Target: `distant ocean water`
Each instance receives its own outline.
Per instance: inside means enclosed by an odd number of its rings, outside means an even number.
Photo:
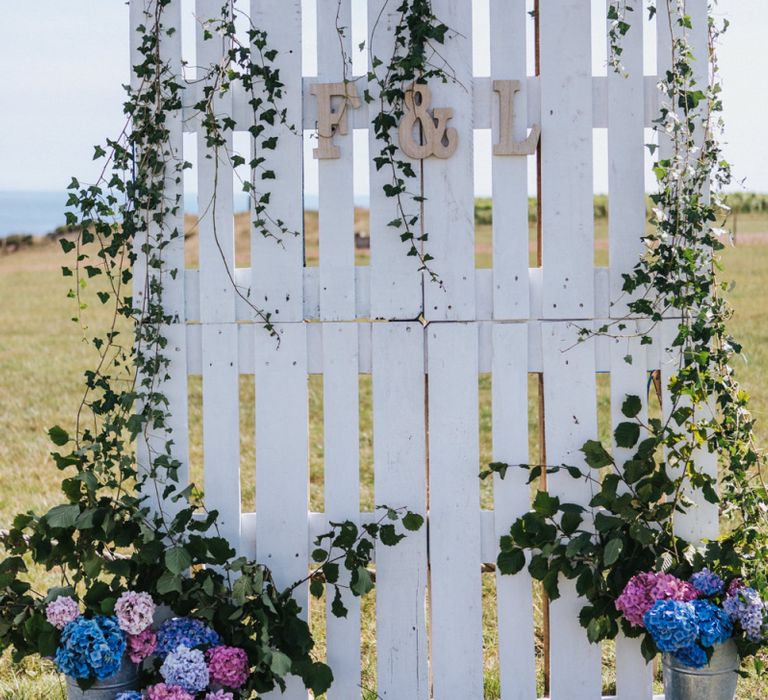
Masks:
[[[65,216],[67,193],[46,191],[0,191],[0,237],[16,234],[25,234],[44,235],[65,224]],[[248,207],[248,195],[239,191],[235,196],[235,211],[246,211]],[[196,213],[197,205],[195,194],[187,192],[185,196],[185,208],[188,213]],[[305,199],[305,208],[317,208],[317,196],[308,195]]]

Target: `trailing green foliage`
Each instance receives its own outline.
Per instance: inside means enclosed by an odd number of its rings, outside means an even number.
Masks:
[[[179,615],[191,615],[209,621],[227,643],[247,650],[251,671],[242,697],[284,687],[286,674],[296,674],[316,695],[325,692],[333,678],[330,668],[312,657],[314,641],[294,593],[306,584],[316,596],[328,585],[334,593],[332,613],[345,616],[341,587],[360,597],[374,587],[368,568],[376,543],[391,547],[424,522],[421,515],[384,506],[380,520],[359,528],[352,522],[333,523],[329,532],[318,538],[313,558],[317,567],[286,589],[278,586],[268,568],[238,555],[217,529],[217,511],[207,511],[195,486],[185,484],[185,468],[176,455],[169,403],[164,388],[171,374],[168,331],[179,320],[163,291],[181,271],[168,262],[171,250],[183,265],[182,175],[190,166],[175,149],[173,130],[177,128],[187,84],[163,56],[163,40],[178,30],[164,21],[170,0],[152,0],[138,29],[140,62],[133,67],[137,87],[129,88],[124,110],[128,121],[120,136],[95,149],[94,158],[105,162],[100,178],[92,185],[71,182],[66,224],[77,232],[76,240],[60,239],[61,246],[74,260],[62,273],[74,282],[69,295],[77,302],[76,320],[97,353],[97,365],[85,373],[85,389],[72,435],[57,425],[49,430],[56,466],[65,474],[61,489],[66,500],[43,514],[19,514],[2,540],[7,554],[0,564],[0,650],[12,646],[16,661],[30,654],[53,656],[56,636],[45,615],[45,604],[64,591],[74,592],[91,614],[112,614],[118,596],[126,590],[147,591]],[[206,40],[221,40],[228,49],[223,62],[198,70],[205,87],[195,108],[214,158],[228,157],[234,167],[242,163],[228,149],[228,134],[235,126],[230,117],[216,114],[217,98],[239,83],[247,93],[254,118],[250,131],[256,155],[248,163],[263,182],[277,178],[260,153],[276,146],[276,138],[264,135],[265,127],[287,119],[280,105],[282,85],[265,32],[250,26],[248,47],[237,44],[233,3],[225,2],[218,17],[201,19]],[[268,190],[257,193],[248,181],[243,188],[252,194],[256,230],[278,240],[291,232],[271,209]],[[110,306],[113,321],[105,334],[91,338],[83,316],[89,284],[97,284],[98,303]],[[32,590],[26,576],[30,563],[61,573],[61,586],[45,593]],[[255,309],[267,331],[279,340],[268,314]],[[209,208],[215,213],[215,196]]]
[[[552,599],[558,597],[561,578],[574,579],[578,593],[587,599],[579,617],[593,643],[617,635],[621,616],[614,603],[633,574],[654,569],[686,577],[705,566],[731,577],[742,577],[764,594],[768,589],[768,573],[765,549],[768,502],[762,457],[755,444],[747,396],[736,381],[731,361],[742,349],[726,330],[732,311],[722,296],[726,286],[717,279],[720,228],[716,227],[727,211],[720,192],[730,181],[730,169],[719,147],[721,101],[714,47],[722,30],[710,16],[711,76],[709,84],[696,83],[694,57],[687,38],[693,22],[679,0],[660,0],[666,3],[672,36],[671,68],[660,79],[662,105],[655,127],[661,143],[649,147],[656,158],[657,192],[651,195],[653,231],[644,236],[646,251],[632,271],[625,274],[623,287],[630,315],[626,319],[582,331],[583,343],[600,334],[626,338],[630,321],[640,324],[640,344],[652,343],[652,333],[662,323],[674,325],[676,332],[668,350],[676,360],[668,385],[664,420],[644,417],[641,397],[627,395],[621,409],[625,419],[614,428],[613,445],[631,456],[619,461],[615,451],[592,439],[582,447],[586,469],[570,465],[529,467],[531,482],[542,474],[566,470],[573,478],[587,480],[593,495],[588,503],[568,503],[544,490],[538,492],[531,511],[517,520],[502,540],[498,565],[502,573],[514,574],[527,565],[532,577],[541,581]],[[679,519],[695,510],[693,494],[719,506],[723,535],[713,541],[689,542],[679,536]],[[701,457],[707,453],[718,456],[719,477],[703,468]],[[647,659],[658,653],[649,635],[642,642]],[[742,657],[754,653],[758,645],[741,640]],[[482,475],[497,473],[502,477],[510,465],[494,465]],[[641,631],[622,620],[624,633],[634,637]],[[618,36],[626,33],[617,23]]]

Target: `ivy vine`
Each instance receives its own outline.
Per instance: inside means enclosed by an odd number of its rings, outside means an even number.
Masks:
[[[652,196],[652,231],[644,237],[645,251],[633,270],[624,275],[623,290],[627,298],[628,316],[597,329],[581,329],[583,342],[599,334],[625,338],[630,321],[641,323],[640,344],[650,344],[660,323],[676,323],[676,333],[669,349],[677,359],[666,389],[669,399],[664,418],[641,418],[643,402],[638,396],[626,396],[621,410],[625,419],[614,429],[613,442],[632,456],[620,462],[608,447],[593,439],[581,447],[588,469],[567,465],[518,465],[530,471],[530,483],[544,473],[567,472],[572,478],[589,481],[594,495],[587,506],[563,501],[546,490],[538,490],[532,510],[515,521],[508,535],[501,538],[498,565],[503,574],[514,574],[526,566],[533,578],[540,580],[551,599],[558,598],[560,577],[575,580],[578,593],[586,598],[580,618],[592,642],[615,637],[621,627],[628,637],[641,633],[622,618],[614,603],[631,576],[641,571],[662,570],[686,577],[705,566],[731,577],[743,577],[764,594],[768,590],[765,545],[768,505],[763,456],[756,445],[747,395],[737,381],[732,364],[742,348],[727,329],[733,311],[724,297],[727,285],[718,278],[719,254],[727,210],[721,192],[732,176],[719,142],[722,106],[715,45],[728,24],[718,24],[710,12],[708,19],[710,75],[705,83],[696,77],[697,64],[689,37],[693,24],[682,0],[658,0],[664,2],[671,40],[670,66],[660,77],[661,109],[653,126],[665,148],[650,144],[658,189]],[[691,497],[694,492],[718,506],[724,531],[720,538],[699,544],[687,541],[677,535],[676,520],[697,508]],[[612,67],[620,73],[620,41],[630,28],[627,13],[633,10],[631,2],[613,2],[609,10]],[[697,460],[704,452],[717,455],[720,476],[707,473]],[[738,638],[742,658],[754,654],[759,644]],[[642,641],[643,654],[649,659],[659,652],[648,634]],[[481,476],[497,473],[503,477],[510,465],[493,463]],[[658,8],[652,4],[649,8],[652,17]]]
[[[211,622],[226,643],[246,649],[252,671],[242,692],[243,697],[285,686],[286,674],[295,674],[318,695],[332,684],[332,669],[312,657],[314,640],[294,593],[306,583],[316,597],[328,586],[333,593],[332,614],[346,615],[341,589],[347,585],[356,597],[374,587],[369,567],[376,542],[394,547],[407,533],[422,528],[423,516],[385,505],[379,519],[360,528],[351,522],[332,523],[330,531],[317,538],[312,571],[285,590],[278,587],[267,567],[239,556],[217,530],[217,511],[206,511],[195,484],[185,485],[170,426],[172,406],[163,390],[172,370],[167,329],[182,322],[168,304],[166,284],[184,272],[169,262],[169,252],[184,246],[182,178],[189,166],[173,142],[188,84],[163,55],[162,43],[178,29],[165,21],[170,0],[149,0],[140,26],[135,88],[129,88],[124,107],[127,123],[118,137],[96,147],[94,157],[105,162],[98,180],[89,186],[73,179],[69,188],[67,223],[75,232],[74,240],[61,239],[62,249],[74,259],[62,272],[74,282],[69,295],[77,302],[75,319],[98,355],[95,367],[85,372],[85,387],[72,435],[57,425],[49,430],[55,464],[64,474],[61,490],[66,500],[43,514],[21,513],[0,537],[7,555],[0,561],[0,649],[13,647],[16,661],[32,653],[52,657],[57,637],[45,614],[45,604],[62,593],[77,595],[91,614],[112,614],[117,597],[126,590],[147,591],[179,615],[190,614]],[[237,42],[234,3],[225,1],[218,17],[202,20],[206,40],[221,37],[227,48],[222,61],[201,71],[202,96],[194,107],[215,161],[227,158],[234,168],[245,160],[228,150],[228,133],[236,128],[230,115],[216,114],[217,99],[239,83],[247,93],[253,119],[249,132],[256,148],[248,164],[261,181],[275,180],[277,174],[265,166],[264,150],[275,149],[277,137],[264,134],[268,126],[287,123],[286,111],[280,106],[283,88],[266,33],[250,24],[248,47]],[[258,191],[248,181],[243,185],[254,201],[255,229],[277,241],[292,233],[270,206],[268,187]],[[105,333],[92,337],[85,316],[89,284],[112,318]],[[61,585],[46,592],[34,591],[29,580],[29,562],[60,573]],[[258,317],[274,335],[269,315],[257,309]],[[215,195],[208,207],[215,212]]]

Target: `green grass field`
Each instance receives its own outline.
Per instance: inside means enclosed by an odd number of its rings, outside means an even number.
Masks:
[[[94,353],[77,325],[69,320],[74,311],[73,302],[65,297],[69,282],[58,273],[64,259],[57,246],[43,244],[0,258],[0,422],[3,432],[0,441],[0,528],[6,525],[15,513],[29,509],[43,510],[59,501],[58,487],[61,476],[50,461],[46,430],[55,423],[70,429],[81,394],[82,373],[93,361]],[[768,321],[763,291],[768,287],[768,243],[745,238],[745,244],[723,253],[724,278],[736,282],[730,297],[736,310],[732,325],[734,334],[744,343],[746,361],[736,368],[746,388],[752,395],[761,443],[766,444],[768,408]],[[0,700],[57,700],[64,697],[61,682],[47,663],[32,661],[15,668],[6,656],[0,663]],[[311,510],[323,509],[322,458],[322,378],[310,377]],[[241,440],[244,509],[253,509],[253,378],[241,378]],[[372,508],[372,435],[370,377],[361,377],[361,508]],[[485,575],[484,596],[486,663],[486,698],[498,698],[498,677],[495,658],[495,624],[493,575]],[[199,481],[202,459],[199,377],[190,379],[191,457],[194,478]],[[363,655],[364,687],[375,688],[375,643],[372,623],[376,600],[372,597],[364,605]],[[481,462],[490,461],[490,378],[481,376]],[[762,700],[768,696],[768,680],[751,678],[740,682],[739,700]],[[478,266],[489,265],[490,236],[487,225],[478,229]],[[536,456],[538,436],[535,405],[535,382],[531,379],[531,454]],[[767,232],[768,223],[742,216],[742,232]],[[322,657],[323,605],[314,606],[312,620],[321,641],[317,652]],[[608,406],[606,376],[599,377],[599,404],[604,416]],[[605,688],[612,691],[611,647],[606,648]],[[97,308],[89,321],[94,329],[107,320]],[[606,264],[607,251],[598,244],[595,256],[598,264]],[[488,486],[483,489],[483,501],[487,506],[493,497]],[[597,239],[605,238],[604,225],[598,224]],[[189,265],[197,262],[190,246]],[[315,260],[310,242],[308,257]],[[366,262],[364,253],[357,262]]]

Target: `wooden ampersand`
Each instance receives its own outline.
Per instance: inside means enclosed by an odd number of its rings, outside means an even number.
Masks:
[[[430,114],[431,91],[426,84],[415,84],[405,94],[406,113],[399,124],[399,140],[400,148],[407,157],[419,160],[433,156],[444,159],[453,155],[458,145],[458,134],[456,130],[447,126],[448,121],[453,117],[453,108],[434,108]],[[414,129],[418,122],[420,126],[423,144],[414,137]]]
[[[340,148],[334,144],[333,139],[336,134],[346,135],[348,131],[348,108],[359,108],[361,103],[354,82],[340,82],[338,83],[315,83],[310,88],[310,92],[317,97],[317,118],[318,148],[313,150],[314,159],[340,159]],[[333,97],[345,98],[340,109],[334,110],[332,102]]]
[[[493,146],[493,154],[502,156],[506,155],[521,156],[534,155],[540,136],[540,128],[538,124],[533,125],[530,135],[523,141],[519,142],[514,141],[513,131],[514,127],[514,95],[522,88],[519,80],[493,80],[493,90],[498,93],[500,109],[499,114],[499,142]]]

